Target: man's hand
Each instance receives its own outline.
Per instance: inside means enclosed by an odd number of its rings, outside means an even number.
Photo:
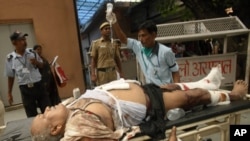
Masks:
[[[176,134],[176,127],[174,127],[176,126],[172,127],[171,134],[170,132],[169,137],[168,141],[178,141]]]
[[[30,60],[31,64],[36,65],[37,65],[37,60],[35,58],[31,58]]]
[[[35,59],[37,58],[32,58],[30,59],[31,65],[32,63],[35,67],[42,68],[43,68],[43,63],[40,62]]]
[[[121,71],[119,74],[120,78],[124,78],[124,75]]]
[[[94,74],[91,75],[91,80],[92,82],[96,82],[97,80],[97,76]]]
[[[136,134],[141,133],[140,127],[138,126],[132,126],[132,127],[127,129],[127,130],[123,135],[121,138],[121,141],[127,141],[135,136]]]
[[[112,23],[113,24],[117,22],[117,20],[116,16],[113,12],[110,14],[106,14],[106,20]]]
[[[8,101],[11,106],[13,103],[13,98],[11,93],[8,93]]]
[[[181,87],[179,85],[172,83],[168,84],[165,84],[160,86],[160,88],[165,89],[170,91],[181,90]]]

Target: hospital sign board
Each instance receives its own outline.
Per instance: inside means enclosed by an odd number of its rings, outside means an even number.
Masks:
[[[181,82],[190,82],[199,80],[204,77],[210,72],[211,68],[217,65],[217,64],[221,64],[222,70],[222,74],[225,79],[222,80],[222,82],[221,86],[232,86],[235,80],[236,76],[236,57],[237,57],[236,53],[229,53],[227,54],[210,55],[206,56],[199,56],[191,57],[177,58],[177,60],[179,67],[179,71],[181,79]]]

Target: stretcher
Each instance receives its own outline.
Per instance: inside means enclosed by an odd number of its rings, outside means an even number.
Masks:
[[[168,136],[171,131],[172,126],[176,126],[177,128],[177,137],[183,141],[205,141],[206,137],[208,137],[214,134],[218,135],[219,134],[220,139],[215,141],[229,141],[230,125],[237,125],[241,124],[241,121],[240,121],[242,114],[249,113],[250,113],[250,105],[249,94],[247,100],[234,101],[227,105],[222,105],[206,107],[202,107],[200,106],[196,107],[190,111],[187,112],[185,116],[175,121],[166,121],[166,136],[167,138],[163,141],[168,140]],[[136,137],[131,140],[132,141],[150,140],[150,136],[139,136],[141,137]]]
[[[227,105],[216,106],[212,107],[206,107],[197,111],[191,112],[186,114],[186,116],[176,121],[166,122],[167,129],[171,129],[172,126],[176,126],[179,133],[178,136],[182,141],[203,141],[204,137],[214,134],[220,133],[219,134],[220,141],[229,141],[230,125],[239,124],[241,124],[241,115],[245,113],[250,112],[250,101],[248,100],[243,100],[239,101],[234,101]],[[167,130],[166,132],[167,136],[170,132],[170,130]]]
[[[31,141],[30,126],[33,119],[34,118],[25,118],[27,119],[22,119],[8,122],[6,125],[6,127],[0,135],[0,141]]]
[[[240,124],[240,118],[243,113],[250,112],[250,100],[243,100],[239,101],[234,101],[227,105],[214,106],[208,107],[204,107],[200,108],[198,107],[194,108],[191,112],[187,112],[185,116],[175,121],[166,121],[166,129],[170,129],[174,126],[176,126],[178,131],[177,130],[178,137],[184,141],[202,141],[203,137],[209,135],[216,133],[220,133],[220,141],[229,141],[229,125],[234,124]],[[31,117],[26,119],[17,120],[8,122],[3,132],[0,136],[0,141],[31,141],[31,136],[29,131],[32,119]],[[150,138],[146,136],[141,137],[137,137],[131,140],[146,140]],[[166,130],[167,137],[170,131],[171,130]]]

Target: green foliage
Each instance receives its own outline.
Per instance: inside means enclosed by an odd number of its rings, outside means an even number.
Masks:
[[[241,1],[239,0],[205,0],[207,1],[200,0],[200,1],[198,0],[156,0],[157,2],[157,7],[161,13],[166,14],[164,13],[168,13],[174,11],[180,6],[180,2],[184,2],[185,4],[185,1],[187,2],[198,3],[203,3],[201,2],[209,3],[209,5],[214,7],[215,8],[219,8],[224,9],[229,7],[236,6],[240,5]]]
[[[211,0],[211,4],[215,7],[213,8],[225,9],[231,7],[236,6],[240,4],[240,0]]]
[[[228,16],[226,12],[225,11],[226,8],[228,8],[232,7],[233,11],[234,12],[229,15],[238,16],[248,28],[249,26],[250,28],[249,10],[250,4],[249,0],[147,0],[153,2],[156,9],[163,17],[163,18],[174,17],[172,16],[179,17],[181,21],[182,20],[198,19],[211,18],[219,17]]]
[[[156,6],[159,11],[157,12],[160,12],[163,17],[166,17],[177,14],[182,15],[182,20],[188,20],[192,18],[193,16],[192,12],[184,6],[181,2],[182,1],[172,0],[158,0]]]
[[[158,0],[156,6],[159,11],[163,16],[167,16],[168,15],[176,12],[178,6],[176,5],[175,0]]]
[[[183,21],[187,21],[194,18],[194,17],[193,13],[188,9],[186,8],[180,12],[182,16],[182,19]]]

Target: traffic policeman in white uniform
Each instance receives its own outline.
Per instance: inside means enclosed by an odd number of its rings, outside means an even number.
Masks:
[[[8,99],[10,106],[13,102],[13,99],[12,90],[14,82],[15,76],[17,76],[19,87],[21,92],[22,100],[27,117],[32,117],[37,115],[38,114],[37,109],[38,106],[43,114],[46,107],[51,105],[49,98],[49,96],[46,92],[44,87],[41,82],[41,75],[38,68],[42,68],[43,67],[43,63],[41,58],[32,49],[28,49],[27,47],[26,36],[28,36],[28,34],[24,34],[18,31],[15,31],[12,35],[11,33],[10,39],[15,48],[15,50],[9,54],[7,56],[5,69],[5,73],[8,78]]]

